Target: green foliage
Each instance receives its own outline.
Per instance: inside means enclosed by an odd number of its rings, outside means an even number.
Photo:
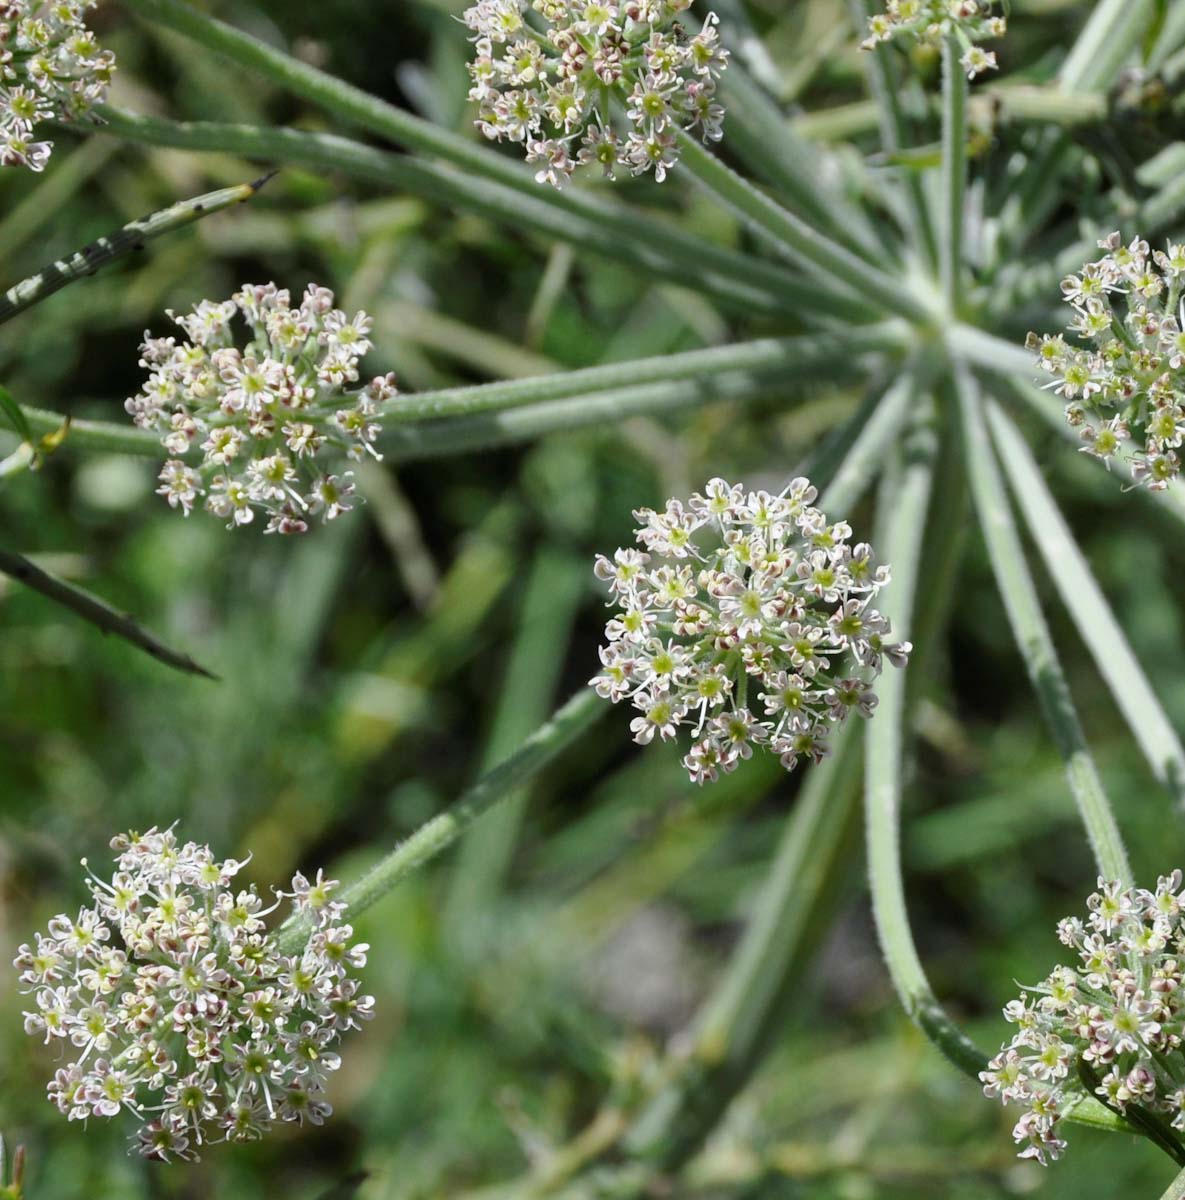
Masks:
[[[595,670],[601,612],[590,559],[629,538],[631,510],[725,474],[774,489],[799,469],[836,482],[860,537],[893,516],[896,491],[863,496],[915,422],[955,317],[993,333],[948,340],[1011,407],[972,427],[965,458],[1009,468],[988,478],[988,501],[1008,521],[1019,472],[1044,474],[1149,684],[1112,697],[1131,661],[1111,648],[1106,608],[1075,609],[1015,529],[1008,567],[1051,626],[1041,645],[1078,705],[1063,727],[1084,736],[1141,882],[1182,862],[1175,749],[1148,766],[1123,719],[1185,726],[1181,509],[1128,493],[1014,401],[1029,360],[1000,357],[1029,328],[1057,328],[1058,275],[1091,254],[1082,232],[1138,216],[1162,239],[1182,210],[1165,123],[1144,121],[1134,175],[1117,163],[1104,62],[1077,52],[1072,87],[1055,72],[1094,7],[1065,0],[1013,6],[1005,77],[970,89],[969,191],[950,156],[961,126],[939,116],[938,63],[899,51],[861,60],[831,1],[720,3],[737,58],[723,153],[755,183],[702,163],[716,198],[680,177],[552,197],[469,135],[465,34],[450,0],[392,6],[234,0],[218,17],[424,120],[356,109],[265,79],[112,2],[96,18],[121,63],[114,137],[61,132],[45,176],[0,171],[0,248],[6,287],[177,198],[256,178],[269,141],[230,126],[284,126],[292,160],[253,202],[187,225],[0,329],[0,457],[73,419],[60,450],[38,472],[0,478],[0,542],[68,586],[84,587],[209,667],[221,683],[178,675],[17,584],[0,580],[0,892],[5,960],[47,916],[80,902],[76,864],[120,828],[172,823],[225,854],[255,853],[248,874],[266,887],[302,865],[356,881],[507,757]],[[675,1195],[688,1200],[1158,1196],[1172,1168],[1145,1140],[1076,1126],[1067,1160],[1046,1172],[1015,1160],[1006,1118],[939,1057],[901,1011],[876,946],[854,813],[859,747],[840,770],[796,779],[756,759],[709,790],[690,786],[670,745],[635,749],[617,712],[527,780],[459,846],[382,896],[360,919],[379,1018],[346,1047],[329,1124],[168,1168],[131,1157],[115,1124],[67,1125],[42,1097],[50,1053],[21,1033],[21,997],[0,987],[1,1129],[27,1146],[26,1197],[522,1198]],[[903,765],[894,783],[911,942],[932,992],[979,1046],[1003,1040],[1000,1005],[1057,959],[1056,918],[1079,909],[1096,871],[972,515],[952,396],[936,388],[938,455],[908,495],[926,516],[912,629],[938,631],[883,713],[905,737],[868,746]],[[397,370],[405,394],[434,393],[392,434],[387,461],[360,476],[367,505],[301,543],[228,535],[212,517],[181,519],[152,494],[156,471],[121,404],[138,386],[137,335],[163,312],[270,277],[297,291],[314,278],[376,316],[374,370]],[[1167,4],[1122,52],[1179,67],[1185,27]],[[1020,504],[1043,559],[1068,533]],[[575,393],[541,376],[585,368],[609,373]],[[926,330],[904,363],[891,313]],[[971,214],[963,256],[948,249],[952,214]],[[860,75],[866,67],[890,117],[881,131]],[[719,354],[708,384],[679,354]],[[782,356],[809,340],[818,362],[798,370]],[[1017,420],[1036,460],[1007,458]],[[765,366],[729,361],[737,342],[759,348]],[[398,134],[426,139],[410,157],[387,150]],[[934,266],[946,293],[906,286]],[[131,110],[215,126],[138,123]],[[927,265],[927,223],[949,236]],[[764,920],[779,952],[752,939]]]

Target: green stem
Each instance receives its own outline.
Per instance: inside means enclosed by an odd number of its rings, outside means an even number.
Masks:
[[[906,346],[906,326],[895,322],[846,330],[842,336],[824,333],[784,338],[768,338],[509,381],[451,388],[397,397],[383,408],[382,420],[386,426],[424,420],[473,415],[625,387],[696,380],[735,370],[758,372],[800,372],[853,359],[879,351],[900,351]]]
[[[166,234],[238,203],[251,199],[272,176],[266,175],[258,180],[208,193],[179,203],[128,223],[118,230],[100,238],[66,258],[55,262],[11,288],[0,297],[0,325],[71,283],[131,253],[143,249],[146,241]]]
[[[681,162],[710,193],[754,230],[795,259],[815,266],[824,280],[839,282],[858,296],[864,296],[887,312],[915,322],[928,322],[929,314],[924,306],[902,288],[900,282],[815,230],[735,172],[687,133],[679,133]]]
[[[778,312],[824,313],[849,319],[867,319],[866,307],[774,264],[721,247],[621,204],[600,203],[571,210],[556,205],[553,190],[533,183],[525,191],[486,177],[488,173],[464,170],[406,155],[383,151],[337,135],[280,128],[210,122],[175,122],[102,106],[103,132],[134,141],[195,151],[234,153],[266,162],[298,164],[320,172],[335,171],[440,204],[478,212],[517,230],[529,230],[624,263],[643,275],[665,278],[715,297],[734,308]]]
[[[787,392],[788,385],[778,376],[735,371],[680,383],[662,383],[615,389],[553,401],[411,425],[397,425],[384,431],[378,442],[388,462],[394,464],[465,453],[537,439],[550,434],[595,426],[606,427],[634,416],[673,413],[724,401],[740,402]]]
[[[867,85],[873,99],[870,116],[873,127],[879,126],[881,149],[891,159],[905,149],[911,140],[907,121],[901,102],[900,89],[888,47],[881,46],[862,55]],[[913,244],[923,262],[933,267],[938,261],[936,237],[920,173],[904,167],[898,174],[908,203],[909,230]],[[865,0],[850,0],[849,9],[855,30],[864,30],[869,12]],[[821,127],[814,133],[801,129],[802,136],[827,136]],[[854,116],[857,104],[845,106],[847,116]],[[819,125],[830,114],[821,114]],[[813,113],[800,120],[813,120]]]
[[[1058,79],[1060,88],[1066,91],[1105,92],[1139,43],[1155,10],[1157,0],[1102,0],[1095,7],[1059,72]]]
[[[1161,1200],[1185,1200],[1185,1168],[1177,1174],[1167,1189],[1162,1195]]]
[[[867,726],[865,772],[867,847],[872,906],[883,954],[896,990],[908,1015],[952,1063],[975,1079],[988,1059],[949,1017],[935,997],[917,953],[909,922],[900,854],[900,812],[904,774],[903,749],[906,721],[906,671],[889,667],[878,680],[879,709]],[[892,489],[885,553],[893,568],[893,580],[886,592],[885,610],[897,638],[909,638],[915,604],[923,538],[927,523],[938,442],[934,424],[934,404],[929,399],[915,410],[915,423],[903,449],[904,464],[897,487]]]
[[[877,253],[877,241],[865,214],[837,187],[830,183],[824,159],[830,153],[826,148],[813,145],[792,126],[762,88],[734,58],[720,85],[720,94],[728,112],[728,143],[730,150],[754,176],[766,179],[781,197],[814,226],[829,233],[849,249],[863,254]]]
[[[165,645],[145,630],[130,616],[119,612],[105,601],[81,588],[52,576],[23,556],[0,548],[0,572],[14,579],[77,615],[106,634],[110,634],[135,646],[160,662],[181,672],[213,679],[218,678],[189,657]]]
[[[1014,495],[1050,574],[1084,641],[1157,779],[1170,791],[1179,806],[1185,809],[1185,750],[1158,699],[1063,516],[1019,430],[998,405],[991,401],[987,407],[989,424]]]
[[[1015,638],[1046,719],[1065,762],[1067,776],[1102,877],[1131,886],[1131,874],[1123,842],[1084,735],[1024,557],[1023,549],[987,432],[981,399],[974,380],[956,363],[956,378],[965,449],[973,497],[997,582]]]
[[[73,419],[61,413],[22,406],[21,410],[30,429],[36,434],[42,436],[56,434],[68,425],[64,440],[71,447],[102,453],[116,453],[163,459],[164,453],[158,436],[128,424]],[[0,406],[0,427],[17,433],[21,432]]]
[[[448,847],[472,825],[539,772],[607,712],[610,706],[590,689],[581,690],[523,742],[518,750],[487,774],[445,810],[430,819],[357,881],[343,888],[335,897],[348,904],[352,915],[361,912],[385,896],[405,878]],[[288,921],[280,928],[279,939],[282,950],[287,953],[300,944],[307,932],[299,921]]]
[[[944,199],[939,237],[940,275],[944,293],[951,313],[956,315],[961,310],[963,286],[963,235],[965,216],[967,170],[967,79],[959,60],[959,46],[954,34],[947,34],[942,46],[942,77],[943,99],[942,124],[942,190]]]

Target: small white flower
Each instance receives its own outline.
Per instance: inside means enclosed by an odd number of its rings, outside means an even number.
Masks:
[[[168,313],[189,339],[144,337],[140,363],[150,372],[146,385],[124,405],[138,426],[158,433],[170,457],[160,475],[159,493],[187,515],[201,495],[206,509],[234,528],[250,524],[260,512],[267,517],[266,532],[295,533],[307,531],[309,513],[331,521],[355,506],[349,472],[335,474],[326,467],[365,455],[381,458],[375,444],[381,432],[381,407],[397,394],[393,374],[376,378],[357,391],[348,388],[359,379],[358,361],[371,347],[371,318],[362,311],[351,316],[333,306],[333,292],[312,284],[294,307],[287,292],[271,284],[245,285],[232,299],[222,302],[200,301],[189,314]],[[252,335],[244,347],[236,344],[235,327],[240,318]]]
[[[1079,432],[1083,452],[1108,464],[1117,458],[1128,463],[1134,480],[1153,491],[1166,489],[1180,472],[1178,452],[1185,440],[1185,305],[1172,311],[1185,269],[1185,247],[1170,243],[1165,251],[1151,252],[1148,242],[1138,237],[1125,244],[1117,231],[1098,241],[1105,255],[1062,280],[1061,291],[1073,314],[1068,329],[1087,345],[1070,345],[1062,335],[1029,334],[1026,344],[1037,356],[1037,366],[1052,378],[1046,386],[1067,400],[1066,421]]]
[[[720,140],[724,111],[716,99],[716,83],[727,64],[728,52],[720,46],[717,17],[709,12],[698,34],[690,35],[674,19],[689,6],[681,0],[632,0],[627,4],[597,0],[480,0],[462,14],[474,44],[469,98],[479,105],[475,123],[486,138],[521,143],[540,183],[563,189],[579,166],[597,166],[610,178],[623,163],[635,174],[652,172],[660,182],[678,159],[674,130],[699,130],[706,140]],[[623,142],[608,124],[607,96],[620,101],[629,127]]]
[[[105,97],[115,63],[114,54],[101,49],[84,22],[84,13],[95,6],[98,0],[6,0],[0,7],[0,166],[22,166],[34,171],[43,170],[50,156],[53,143],[32,141],[34,127],[46,120],[72,121],[82,118]]]
[[[594,574],[607,587],[615,613],[606,624],[607,644],[600,649],[602,670],[589,682],[600,695],[616,702],[627,699],[640,713],[629,726],[638,743],[673,739],[681,726],[690,726],[693,743],[683,762],[694,782],[713,781],[766,745],[791,770],[803,757],[817,762],[828,755],[827,730],[853,713],[870,717],[876,702],[870,682],[885,661],[904,666],[910,646],[891,642],[889,624],[870,602],[890,577],[865,544],[849,545],[853,530],[844,522],[829,524],[813,503],[817,491],[801,477],[776,496],[714,479],[685,503],[671,498],[661,510],[638,509],[636,537],[643,550],[624,548],[595,560]],[[844,660],[843,673],[831,674],[834,660]]]
[[[24,991],[34,998],[24,1020],[27,1033],[74,1047],[75,1059],[57,1070],[47,1095],[70,1120],[117,1116],[126,1109],[142,1122],[135,1138],[139,1152],[147,1158],[193,1160],[207,1142],[256,1138],[274,1121],[320,1124],[331,1110],[322,1097],[327,1077],[341,1065],[334,1047],[344,1031],[373,1015],[373,997],[360,995],[353,974],[365,965],[367,946],[353,943],[353,929],[342,921],[346,905],[332,896],[337,885],[319,871],[312,882],[297,873],[288,896],[307,925],[302,944],[290,955],[266,932],[264,919],[280,902],[266,909],[253,887],[235,892],[227,887],[244,864],[233,859],[217,862],[208,847],[178,842],[172,830],[113,838],[118,868],[109,881],[91,875],[88,882],[95,905],[74,918],[55,916],[33,947],[22,945],[14,962]],[[114,933],[127,951],[108,945]]]

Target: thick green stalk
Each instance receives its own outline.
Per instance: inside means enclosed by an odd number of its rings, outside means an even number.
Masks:
[[[1161,1200],[1185,1200],[1185,1170],[1182,1170],[1173,1180],[1166,1191],[1162,1195]]]
[[[868,862],[872,905],[882,949],[894,986],[907,1013],[951,1062],[974,1079],[984,1067],[987,1059],[949,1017],[935,997],[917,953],[909,922],[900,854],[900,811],[904,776],[903,741],[906,730],[906,671],[887,668],[876,686],[880,704],[866,732],[865,793]],[[902,452],[904,462],[897,485],[892,491],[884,552],[893,569],[893,579],[885,594],[884,610],[898,639],[907,639],[911,633],[924,532],[926,528],[938,444],[932,401],[927,400],[916,408],[915,424]]]
[[[145,457],[162,458],[164,454],[159,438],[149,431],[139,429],[130,423],[124,424],[86,420],[76,420],[61,413],[22,406],[21,410],[30,430],[40,437],[59,434],[64,430],[63,442],[73,448],[102,453],[118,453]],[[5,412],[0,406],[0,428],[21,433]]]
[[[967,168],[967,79],[959,60],[959,45],[953,34],[947,34],[942,47],[942,77],[943,99],[942,124],[942,187],[943,201],[939,234],[940,276],[944,293],[951,315],[958,314],[961,309],[963,288],[963,238],[965,215]]]
[[[913,321],[929,321],[929,314],[924,306],[902,287],[900,282],[811,227],[771,199],[762,191],[735,172],[688,134],[682,132],[678,137],[682,163],[708,191],[756,232],[792,258],[814,266],[823,280],[838,282],[878,306],[885,312]]]
[[[121,613],[105,601],[82,588],[51,575],[23,556],[0,548],[0,571],[72,612],[104,633],[117,637],[135,646],[160,662],[184,673],[215,679],[214,675],[187,655],[171,649],[141,627],[131,616]]]
[[[786,394],[791,385],[783,376],[735,371],[684,382],[662,383],[614,389],[581,396],[414,425],[397,425],[383,431],[378,443],[388,462],[395,464],[469,452],[532,440],[546,435],[593,426],[608,426],[635,416],[672,413],[724,401],[742,402],[769,395]]]
[[[1015,638],[1046,719],[1066,766],[1067,776],[1102,877],[1131,886],[1131,874],[1123,842],[1084,735],[1024,557],[1024,551],[993,452],[976,383],[962,368],[956,368],[959,406],[973,498],[997,582]]]
[[[603,204],[572,211],[555,206],[552,189],[533,184],[525,193],[478,173],[410,156],[383,151],[340,136],[292,129],[209,122],[175,122],[102,106],[103,131],[133,141],[188,150],[233,153],[272,163],[298,164],[318,171],[335,171],[440,204],[478,212],[515,229],[532,231],[628,265],[643,276],[661,277],[711,295],[735,308],[827,314],[861,322],[871,316],[869,307],[812,281],[802,280],[785,268],[715,245],[623,205]]]
[[[383,420],[386,425],[491,412],[547,401],[562,399],[623,387],[696,380],[731,371],[802,373],[823,366],[852,362],[870,353],[903,350],[908,337],[905,325],[893,322],[847,330],[841,335],[821,333],[784,338],[769,338],[520,379],[399,396],[384,407]]]
[[[631,416],[673,413],[723,401],[743,401],[790,390],[788,379],[801,382],[785,368],[748,371],[734,369],[688,377],[684,366],[676,363],[676,379],[577,394],[537,403],[508,405],[515,395],[510,384],[485,385],[497,390],[498,401],[485,408],[478,389],[461,389],[466,393],[454,416],[386,426],[378,443],[390,465],[463,453],[536,439],[545,435],[620,421]],[[78,420],[70,422],[65,441],[71,448],[161,458],[164,452],[156,435],[128,424]],[[859,357],[842,360],[838,352],[842,344],[823,337],[819,344],[826,351],[815,358],[815,348],[806,349],[793,366],[814,368],[805,382],[844,371],[860,362]],[[61,429],[67,418],[59,413],[23,407],[22,411],[33,434],[50,434]],[[563,375],[541,378],[544,392],[551,388],[562,393]],[[1,406],[0,427],[20,432]],[[826,354],[827,346],[837,353]]]
[[[129,254],[143,249],[146,241],[167,234],[207,216],[253,197],[272,176],[266,175],[258,180],[208,193],[179,203],[128,223],[118,230],[99,238],[68,257],[54,262],[11,288],[0,297],[0,325],[66,286]]]
[[[409,875],[452,844],[462,833],[533,777],[604,715],[610,706],[588,688],[576,694],[520,745],[519,749],[483,777],[446,809],[430,819],[359,879],[341,889],[336,898],[348,903],[352,913],[359,913],[380,900]],[[299,944],[308,931],[297,920],[285,922],[280,931],[280,945],[287,951]]]
[[[997,404],[990,402],[986,410],[999,455],[1012,486],[1012,491],[1050,574],[1084,641],[1157,779],[1170,791],[1179,806],[1185,809],[1185,751],[1077,543],[1018,428]]]

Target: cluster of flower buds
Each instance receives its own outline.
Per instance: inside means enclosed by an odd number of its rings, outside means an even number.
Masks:
[[[216,861],[208,847],[178,842],[172,831],[114,837],[117,868],[109,882],[90,876],[94,906],[49,920],[48,933],[21,947],[14,964],[35,1006],[25,1014],[25,1031],[75,1053],[48,1086],[49,1097],[71,1121],[131,1112],[141,1123],[134,1142],[149,1159],[195,1159],[206,1142],[255,1140],[275,1121],[321,1124],[331,1110],[324,1097],[326,1077],[341,1064],[332,1048],[344,1032],[372,1015],[373,997],[361,994],[352,973],[365,964],[367,945],[355,944],[333,881],[299,875],[268,909],[254,888],[235,890],[232,880],[245,864],[234,860]],[[291,898],[295,948],[287,953],[263,920],[283,899]]]
[[[883,659],[901,667],[911,649],[908,643],[889,643],[889,621],[869,605],[889,579],[888,566],[877,566],[868,544],[849,545],[852,529],[845,523],[831,524],[813,504],[817,494],[806,478],[796,478],[781,495],[750,491],[716,478],[684,504],[672,498],[663,511],[637,510],[639,549],[619,549],[612,560],[599,556],[595,569],[620,611],[608,623],[600,673],[589,682],[599,694],[616,702],[627,698],[641,714],[630,723],[637,742],[674,738],[680,725],[692,726],[693,744],[683,763],[698,784],[734,769],[758,747],[770,749],[791,770],[806,756],[818,762],[829,753],[828,736],[832,726],[853,712],[869,717],[877,700],[868,681],[880,672]]]
[[[1050,386],[1067,401],[1066,419],[1079,432],[1085,452],[1108,463],[1116,455],[1130,464],[1133,479],[1153,490],[1163,490],[1180,471],[1179,449],[1185,436],[1185,305],[1180,302],[1185,281],[1185,245],[1176,244],[1151,254],[1148,243],[1138,238],[1125,247],[1117,231],[1097,244],[1107,254],[1061,282],[1063,296],[1075,313],[1068,329],[1091,344],[1089,348],[1068,344],[1063,335],[1028,335],[1027,346],[1037,353],[1040,367],[1056,378]],[[1114,296],[1124,296],[1122,309],[1115,304]]]
[[[78,119],[104,98],[115,65],[112,52],[102,50],[82,20],[86,10],[94,7],[98,0],[0,0],[0,166],[24,166],[36,171],[43,170],[51,154],[52,142],[33,140],[35,124],[42,121]]]
[[[469,98],[479,103],[478,127],[487,138],[523,143],[528,162],[538,165],[537,179],[559,188],[566,184],[578,166],[597,165],[611,178],[619,166],[639,175],[652,170],[660,183],[678,158],[677,130],[699,130],[705,139],[720,140],[724,110],[716,101],[716,81],[727,64],[728,52],[720,47],[716,15],[709,13],[699,33],[691,36],[675,18],[691,5],[689,0],[481,0],[466,11],[463,19],[475,36],[476,56],[469,68],[473,84]]]
[[[328,522],[354,506],[354,487],[349,472],[330,474],[323,463],[379,455],[373,446],[380,432],[380,406],[396,394],[394,375],[379,376],[359,390],[346,390],[359,379],[358,360],[371,348],[369,316],[361,312],[351,318],[335,307],[331,290],[310,284],[297,308],[291,307],[289,293],[271,284],[246,285],[227,302],[201,301],[189,315],[169,314],[187,338],[145,336],[140,364],[151,373],[145,387],[124,405],[139,426],[157,432],[171,457],[161,471],[159,493],[187,515],[201,495],[206,509],[235,527],[252,522],[257,509],[268,517],[267,532],[290,534],[307,532],[309,518],[319,514]],[[236,348],[232,320],[241,313],[253,337],[243,349]],[[190,453],[201,455],[200,467],[189,464]]]
[[[1027,1107],[1012,1134],[1026,1156],[1044,1163],[1060,1156],[1066,1145],[1058,1136],[1058,1121],[1087,1093],[1122,1114],[1132,1107],[1166,1117],[1175,1129],[1185,1129],[1185,990],[1182,973],[1185,962],[1185,895],[1181,870],[1160,878],[1154,892],[1099,880],[1099,891],[1088,898],[1088,919],[1064,918],[1057,927],[1060,941],[1079,955],[1076,967],[1058,966],[1042,984],[1028,988],[1003,1011],[1018,1032],[980,1075],[986,1096]]]
[[[984,50],[976,43],[1002,37],[1006,31],[1006,17],[992,14],[996,0],[888,0],[886,10],[869,18],[868,35],[861,45],[866,50],[874,49],[878,44],[902,35],[913,35],[932,45],[953,34],[964,51],[959,62],[970,79],[997,67],[996,53]]]

